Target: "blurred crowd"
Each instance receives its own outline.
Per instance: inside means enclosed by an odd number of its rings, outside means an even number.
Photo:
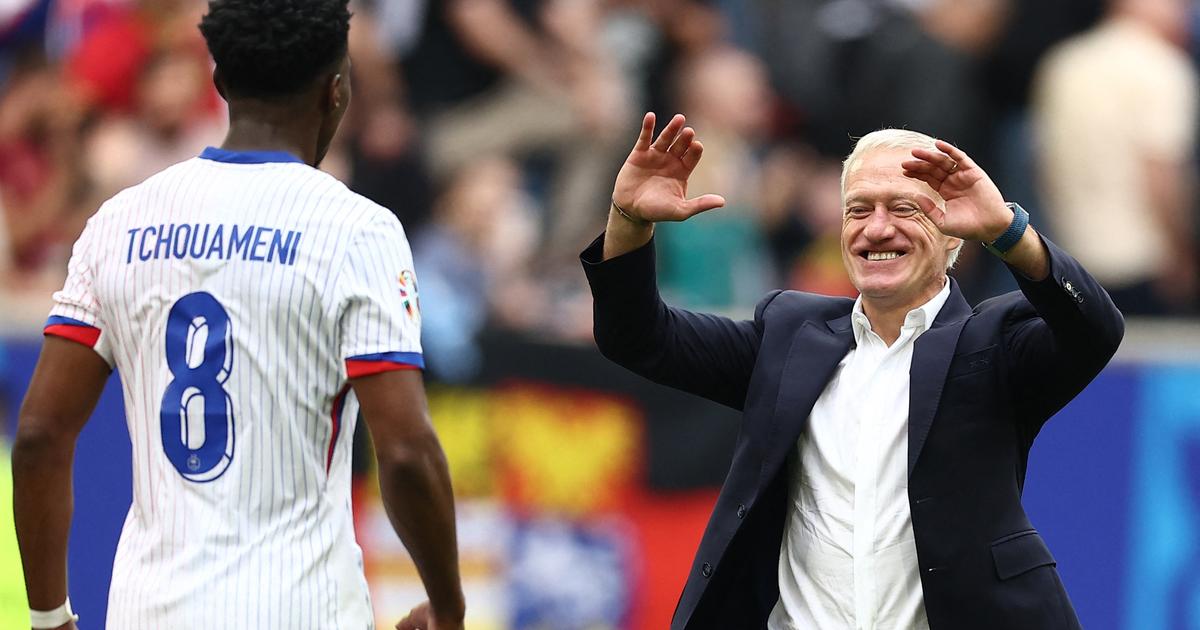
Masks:
[[[707,147],[689,191],[722,193],[729,207],[657,230],[660,283],[669,302],[742,315],[771,287],[853,295],[840,262],[839,164],[858,136],[884,126],[913,128],[955,142],[978,160],[1008,196],[1030,210],[1035,226],[1083,260],[1130,316],[1196,316],[1198,309],[1197,109],[1200,2],[1188,0],[356,0],[351,40],[355,94],[351,113],[324,168],[398,214],[413,246],[420,286],[425,348],[435,378],[469,380],[480,367],[477,337],[488,329],[562,340],[590,340],[590,300],[575,256],[604,227],[613,177],[631,146],[643,112],[686,113]],[[223,140],[224,107],[210,83],[211,64],[196,28],[204,0],[5,0],[0,12],[0,318],[37,320],[64,276],[69,247],[99,203],[117,191]],[[979,247],[967,247],[954,274],[972,301],[1013,288],[1009,274]]]

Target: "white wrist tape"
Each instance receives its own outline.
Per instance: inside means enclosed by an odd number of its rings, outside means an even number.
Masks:
[[[59,607],[53,610],[47,611],[30,610],[31,625],[34,630],[59,628],[58,627],[70,621],[78,622],[79,617],[73,613],[70,604],[69,596],[68,599]]]

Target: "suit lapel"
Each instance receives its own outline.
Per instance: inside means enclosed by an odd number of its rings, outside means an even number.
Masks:
[[[910,398],[908,440],[908,475],[911,475],[924,444],[940,401],[949,367],[953,357],[959,336],[971,312],[955,281],[951,278],[951,293],[930,329],[916,339],[910,369]]]
[[[793,337],[781,377],[770,431],[767,437],[767,453],[760,471],[759,485],[769,480],[795,444],[806,423],[809,412],[828,383],[835,369],[850,347],[853,340],[849,314],[843,317],[831,320],[824,325],[806,321]]]

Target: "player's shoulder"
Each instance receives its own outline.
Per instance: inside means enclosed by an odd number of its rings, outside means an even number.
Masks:
[[[339,221],[354,224],[367,224],[396,218],[389,210],[368,198],[352,190],[342,181],[330,173],[305,164],[275,165],[286,167],[278,176],[294,179],[298,185],[301,181],[306,183],[306,194],[315,198],[317,207]]]
[[[336,196],[340,202],[337,216],[351,225],[355,234],[384,232],[404,237],[404,229],[397,216],[392,211],[364,196],[349,189],[346,185],[326,173],[325,176],[338,183],[330,192]]]

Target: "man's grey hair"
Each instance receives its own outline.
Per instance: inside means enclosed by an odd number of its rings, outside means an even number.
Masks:
[[[934,138],[925,134],[910,130],[889,128],[875,131],[860,138],[852,151],[843,163],[841,178],[841,201],[845,204],[846,182],[848,174],[858,168],[864,158],[870,153],[898,149],[908,150],[921,149],[937,151]],[[965,241],[960,241],[960,245],[947,256],[946,271],[952,269],[956,263]],[[934,191],[934,202],[944,208],[944,200]]]

